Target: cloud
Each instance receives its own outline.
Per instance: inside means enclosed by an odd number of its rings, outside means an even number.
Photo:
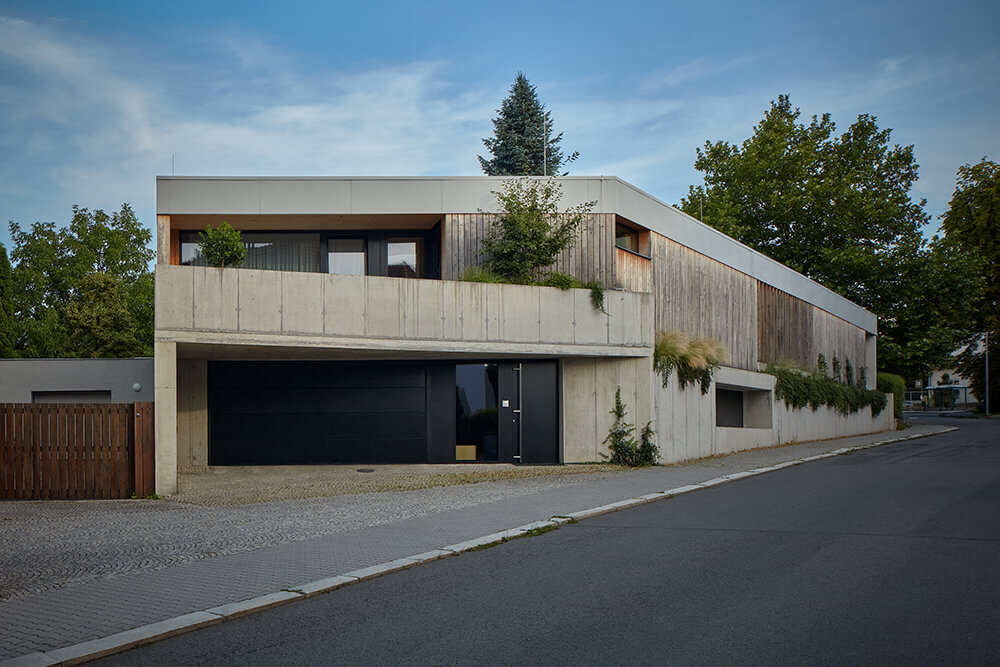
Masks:
[[[367,70],[311,72],[292,57],[242,34],[220,38],[221,50],[197,68],[187,64],[151,61],[147,55],[66,32],[60,25],[0,19],[0,93],[0,145],[20,154],[0,167],[0,187],[21,193],[25,199],[57,205],[47,211],[0,211],[1,215],[29,224],[36,219],[66,220],[71,204],[111,208],[129,200],[151,222],[154,176],[170,172],[172,155],[179,174],[292,175],[312,174],[363,175],[477,173],[476,155],[497,101],[478,91],[455,92],[446,84],[446,63],[422,61]]]
[[[745,67],[753,63],[756,58],[749,56],[742,56],[723,62],[714,62],[706,58],[700,58],[674,67],[667,71],[659,71],[651,73],[643,78],[640,84],[640,90],[649,93],[658,91],[667,88],[677,87],[687,83],[715,76],[733,69]]]
[[[464,63],[429,59],[366,67],[315,62],[276,47],[251,34],[231,31],[193,38],[198,55],[180,59],[73,28],[68,22],[31,22],[0,18],[0,152],[11,158],[0,161],[0,219],[67,221],[71,205],[112,208],[127,200],[148,225],[153,221],[155,175],[170,173],[172,155],[179,175],[478,175],[476,159],[508,82],[458,88],[452,82]],[[567,151],[581,151],[572,173],[618,175],[666,201],[676,201],[702,176],[693,169],[695,150],[707,140],[743,141],[776,95],[787,91],[806,116],[830,111],[843,129],[861,112],[878,115],[880,127],[894,127],[893,141],[916,144],[923,177],[916,195],[929,198],[936,214],[950,196],[956,166],[1000,151],[997,129],[983,109],[995,108],[997,55],[989,52],[962,58],[904,54],[876,62],[861,71],[820,76],[784,74],[782,80],[747,77],[739,69],[756,62],[761,73],[771,70],[755,56],[694,60],[665,71],[637,72],[626,80],[611,71],[566,76],[543,92]]]

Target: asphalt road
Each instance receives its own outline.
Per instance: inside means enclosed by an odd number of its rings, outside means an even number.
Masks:
[[[750,478],[570,525],[543,535],[456,556],[104,659],[104,665],[294,664],[1000,664],[1000,421],[954,420],[959,432],[854,453]]]

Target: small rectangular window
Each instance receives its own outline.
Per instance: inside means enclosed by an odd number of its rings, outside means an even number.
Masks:
[[[639,243],[638,232],[625,226],[620,224],[616,224],[615,231],[615,245],[620,248],[637,253],[639,252]]]
[[[365,239],[357,238],[331,238],[328,242],[328,259],[329,273],[334,274],[363,276],[366,272],[366,264]]]
[[[88,404],[97,403],[111,403],[113,393],[109,390],[55,390],[53,391],[32,391],[32,403],[37,404],[59,404],[82,403]]]

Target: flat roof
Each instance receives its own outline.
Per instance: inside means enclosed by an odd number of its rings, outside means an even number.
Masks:
[[[157,176],[157,215],[329,215],[454,214],[496,211],[497,203],[492,192],[498,190],[505,177],[472,176],[464,177],[271,177]],[[873,334],[877,332],[877,318],[873,313],[810,279],[614,176],[568,176],[557,179],[564,186],[561,206],[568,207],[595,200],[594,213],[615,213],[704,255],[807,302]]]

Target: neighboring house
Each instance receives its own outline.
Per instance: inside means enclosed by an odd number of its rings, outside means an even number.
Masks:
[[[978,400],[969,380],[958,373],[956,369],[955,368],[933,370],[922,395],[923,406],[927,409],[945,409],[967,409],[978,404]]]
[[[464,269],[481,263],[479,245],[495,211],[500,178],[157,178],[156,373],[157,492],[174,493],[177,472],[213,465],[491,461],[533,463],[599,461],[619,385],[633,424],[653,423],[664,461],[675,461],[791,441],[872,432],[891,427],[891,408],[875,419],[866,410],[842,419],[831,409],[792,411],[774,401],[774,377],[759,372],[764,362],[788,359],[813,367],[819,353],[868,368],[868,385],[875,383],[875,315],[618,179],[607,177],[562,177],[565,206],[596,199],[596,205],[555,267],[584,280],[596,278],[607,287],[605,312],[595,310],[588,290],[461,282]],[[670,330],[716,339],[730,357],[705,396],[696,388],[679,389],[676,374],[664,389],[651,361],[655,332]],[[197,231],[224,221],[241,230],[249,253],[240,268],[200,267]]]
[[[150,358],[110,359],[0,359],[0,403],[129,403],[154,401],[154,360]]]

